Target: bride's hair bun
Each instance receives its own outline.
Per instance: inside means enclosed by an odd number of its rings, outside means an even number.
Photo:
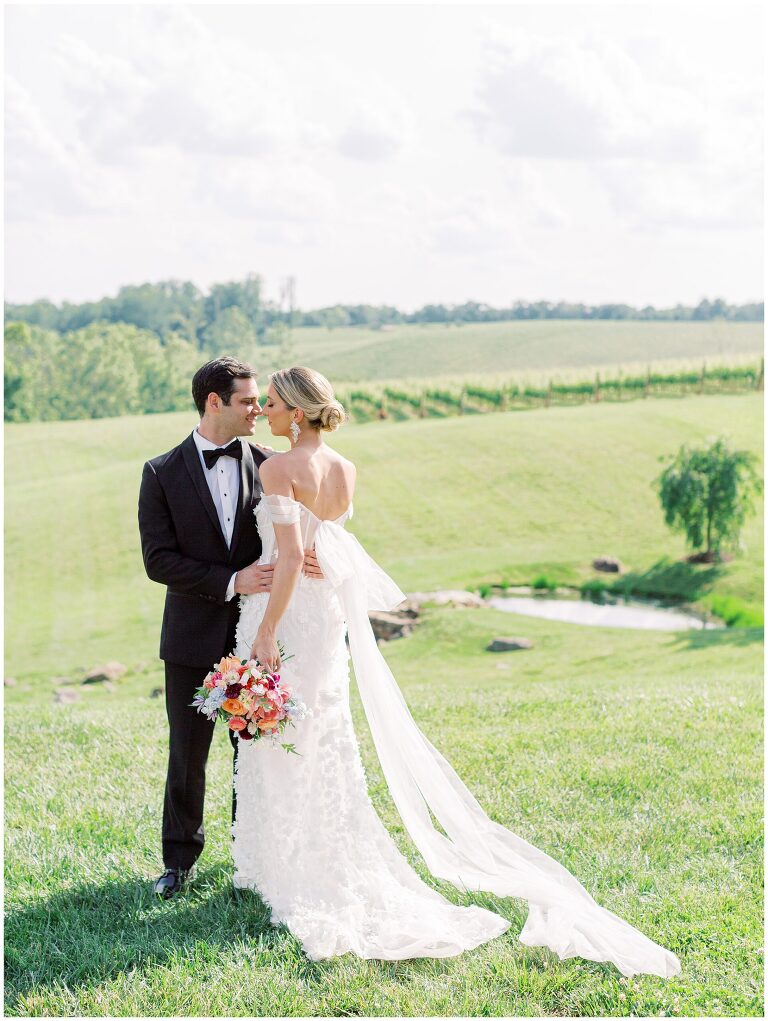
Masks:
[[[325,431],[333,431],[346,421],[346,413],[341,403],[334,399],[323,408],[320,417],[320,428]]]
[[[322,431],[333,431],[346,421],[348,417],[344,408],[335,398],[331,384],[323,375],[309,368],[298,366],[280,370],[270,375],[270,381],[286,405],[291,408],[300,408],[304,413],[309,426]]]

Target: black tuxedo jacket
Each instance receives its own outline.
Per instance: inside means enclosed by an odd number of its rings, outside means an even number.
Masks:
[[[253,510],[263,495],[257,467],[269,456],[246,441],[242,442],[243,456],[240,466],[240,490],[230,548],[226,544],[194,440],[191,434],[177,448],[145,462],[139,498],[138,517],[145,570],[151,579],[167,586],[159,655],[166,661],[202,669],[201,679],[217,660],[231,651],[226,645],[238,615],[238,596],[225,603],[226,590],[232,574],[257,560],[262,551]]]

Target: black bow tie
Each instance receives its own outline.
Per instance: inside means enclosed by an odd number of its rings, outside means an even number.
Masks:
[[[208,449],[203,450],[203,455],[207,470],[209,470],[215,465],[220,456],[227,456],[242,460],[242,446],[240,441],[235,439],[227,446],[222,448]]]

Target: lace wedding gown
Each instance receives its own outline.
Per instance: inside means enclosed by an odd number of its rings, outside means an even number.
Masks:
[[[486,891],[529,901],[529,914],[519,938],[528,946],[547,946],[562,958],[577,956],[614,963],[627,977],[642,972],[670,977],[681,971],[677,957],[595,902],[577,880],[555,860],[489,818],[449,764],[419,730],[377,645],[368,620],[368,609],[391,609],[406,597],[343,527],[353,508],[334,521],[321,521],[305,506],[286,496],[263,496],[256,513],[264,563],[273,561],[276,549],[273,525],[300,522],[304,548],[314,547],[326,580],[300,579],[277,633],[290,659],[280,673],[313,712],[288,733],[300,756],[254,742],[240,742],[235,777],[237,816],[233,829],[234,885],[255,890],[271,909],[273,924],[285,923],[315,961],[351,951],[360,957],[391,960],[453,956],[490,940],[507,930],[511,922],[484,908],[455,906],[421,880],[396,847],[371,803],[350,712],[347,630],[357,685],[388,787],[404,823],[433,876],[449,881],[462,891]],[[247,658],[268,601],[268,593],[242,597],[236,654]]]

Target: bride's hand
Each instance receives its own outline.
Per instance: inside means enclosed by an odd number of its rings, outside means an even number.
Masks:
[[[251,648],[251,658],[257,659],[261,666],[274,673],[280,669],[281,662],[279,651],[274,634],[266,634],[259,631]]]

